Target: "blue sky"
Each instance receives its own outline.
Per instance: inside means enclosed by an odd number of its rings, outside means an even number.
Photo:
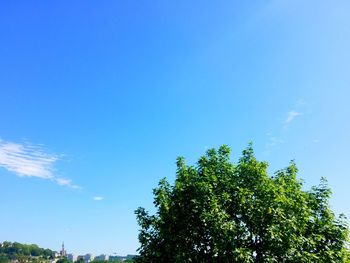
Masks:
[[[286,166],[294,158],[307,187],[317,184],[321,176],[325,176],[333,190],[332,207],[337,213],[343,212],[350,218],[349,195],[350,117],[350,73],[350,2],[344,1],[265,0],[261,1],[58,1],[3,1],[0,5],[0,198],[1,202],[0,239],[34,244],[58,250],[63,240],[69,252],[134,254],[138,246],[137,236],[138,232],[134,211],[140,205],[152,210],[152,190],[161,178],[166,177],[173,183],[175,172],[175,158],[182,154],[191,165],[209,148],[227,144],[231,146],[235,161],[251,139],[258,159],[269,161],[271,173]]]

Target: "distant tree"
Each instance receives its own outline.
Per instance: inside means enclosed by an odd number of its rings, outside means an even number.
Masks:
[[[6,255],[0,254],[0,263],[8,263],[10,261]]]
[[[3,248],[7,248],[13,245],[12,244],[12,243],[8,241],[4,241],[2,245],[3,245]]]
[[[72,262],[67,259],[68,258],[62,257],[64,258],[60,258],[60,259],[55,262],[57,263],[70,263]]]
[[[151,215],[143,208],[139,208],[135,211],[140,229],[139,238],[140,244],[138,262],[299,262],[349,262],[348,245],[348,225],[343,215],[337,218],[331,210],[328,202],[331,192],[323,178],[319,186],[317,186],[308,191],[303,190],[302,180],[297,179],[297,167],[293,161],[286,169],[277,171],[272,177],[267,174],[268,163],[256,160],[251,144],[243,153],[237,164],[230,162],[230,148],[224,145],[217,150],[211,149],[199,159],[196,166],[186,166],[183,158],[177,158],[177,175],[173,187],[164,178],[159,182],[159,186],[154,190],[154,201],[157,211],[155,215]]]
[[[5,241],[0,248],[0,255],[2,259],[14,260],[18,260],[20,262],[28,262],[28,261],[32,262],[45,259],[53,258],[53,251],[49,249],[45,249],[41,248],[34,244],[29,245],[16,242],[12,243],[7,241]]]
[[[44,251],[43,249],[43,256],[48,259],[53,259],[54,255],[53,251],[49,249],[45,249]]]
[[[43,254],[43,249],[39,248],[36,244],[33,244],[29,245],[29,248],[31,256],[38,256],[42,254]]]
[[[24,255],[20,254],[16,256],[16,259],[21,263],[28,262],[29,260],[29,256]]]

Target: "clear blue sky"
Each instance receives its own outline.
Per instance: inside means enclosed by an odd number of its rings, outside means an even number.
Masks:
[[[257,158],[270,162],[271,172],[286,166],[294,158],[307,187],[318,183],[321,176],[326,176],[333,191],[332,208],[350,217],[350,178],[350,105],[350,1],[263,0],[258,1],[1,1],[0,8],[0,197],[1,202],[0,239],[34,244],[58,250],[63,240],[69,252],[134,254],[138,246],[137,236],[138,232],[134,211],[140,205],[152,210],[152,190],[161,178],[166,177],[173,183],[175,172],[175,158],[182,154],[191,165],[210,147],[229,144],[235,161],[249,141],[253,141]]]

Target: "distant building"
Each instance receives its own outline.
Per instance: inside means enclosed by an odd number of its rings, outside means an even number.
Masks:
[[[67,254],[67,258],[68,260],[73,262],[77,261],[78,258],[75,254],[71,253],[72,254]]]
[[[94,258],[93,254],[86,254],[84,257],[84,261],[88,263],[89,262],[93,261],[94,259]]]
[[[60,252],[60,256],[62,257],[66,257],[67,255],[64,245],[64,241],[62,244],[62,248]]]

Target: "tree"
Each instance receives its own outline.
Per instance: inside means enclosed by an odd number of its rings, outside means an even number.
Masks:
[[[160,181],[158,187],[153,190],[156,214],[150,215],[145,209],[140,207],[135,211],[140,228],[139,237],[140,244],[138,262],[332,262],[349,262],[348,224],[343,215],[336,217],[330,208],[328,202],[331,192],[323,178],[320,185],[308,191],[303,190],[302,181],[296,177],[298,171],[294,161],[285,169],[277,171],[272,177],[267,174],[268,163],[256,160],[250,143],[236,165],[230,161],[230,148],[226,146],[208,150],[205,156],[201,157],[195,166],[186,166],[184,158],[177,158],[177,171],[175,183],[171,186],[164,178]]]
[[[72,262],[67,259],[68,258],[63,257],[61,258],[60,259],[55,262],[57,263],[70,263]]]
[[[10,260],[16,260],[20,262],[28,262],[28,261],[32,262],[41,261],[44,257],[44,259],[53,258],[53,251],[49,249],[44,249],[39,247],[35,244],[27,245],[29,244],[22,244],[18,242],[10,243],[12,242],[4,241],[0,247],[0,260],[1,262],[5,260],[5,259]]]

